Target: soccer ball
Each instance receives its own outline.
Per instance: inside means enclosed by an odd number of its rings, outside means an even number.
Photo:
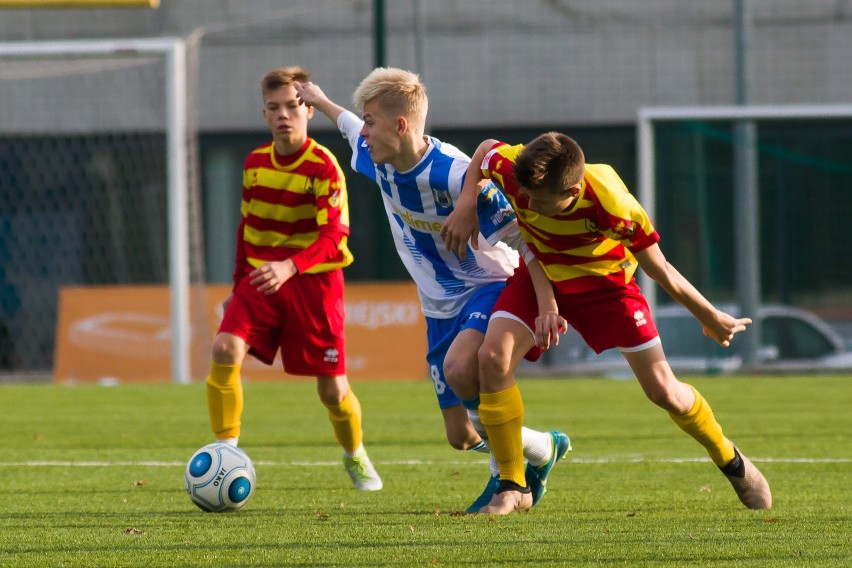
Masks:
[[[255,470],[252,461],[242,449],[225,443],[217,442],[205,446],[196,451],[187,463],[185,470],[185,489],[191,501],[203,511],[212,512],[219,512],[239,509],[244,506],[253,494],[256,480]]]

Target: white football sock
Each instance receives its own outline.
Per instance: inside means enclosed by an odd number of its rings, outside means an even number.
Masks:
[[[497,463],[492,454],[487,439],[487,435],[484,426],[481,421],[478,410],[467,409],[468,417],[475,430],[480,436],[484,447],[477,446],[474,450],[490,454],[490,473],[492,477],[499,476],[499,471]]]
[[[481,421],[478,410],[467,409],[467,414],[470,421],[474,429],[480,436],[483,440],[487,441],[487,434],[484,426]]]
[[[492,452],[490,459],[490,473],[492,477],[500,476],[499,475],[499,468],[497,463]]]
[[[546,463],[552,458],[553,452],[553,443],[551,435],[547,432],[540,432],[524,427],[522,429],[523,451],[524,456],[531,465],[537,467]]]
[[[238,437],[232,437],[234,438],[218,439],[217,438],[216,442],[223,443],[236,447],[238,447],[238,443],[239,439]]]
[[[343,456],[346,458],[351,458],[363,453],[366,453],[363,443],[361,443],[358,448],[357,448],[352,452],[343,451]]]

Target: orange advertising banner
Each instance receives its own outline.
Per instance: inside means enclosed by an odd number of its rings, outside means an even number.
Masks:
[[[60,292],[53,382],[62,383],[171,382],[170,295],[167,286],[110,286],[106,287],[66,287]],[[348,375],[351,379],[414,380],[429,377],[426,362],[426,325],[420,309],[415,286],[411,283],[351,283],[345,287],[346,324],[346,352]],[[222,302],[231,290],[228,285],[213,285],[191,290],[191,364],[193,381],[203,380],[209,371],[212,341],[222,317]],[[311,380],[313,377],[295,377],[285,374],[279,357],[272,366],[266,366],[249,355],[241,368],[244,380]]]

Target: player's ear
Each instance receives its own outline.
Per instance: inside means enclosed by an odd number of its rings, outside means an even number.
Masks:
[[[575,198],[579,196],[581,192],[582,188],[582,180],[576,184],[573,185],[570,189],[570,196]]]
[[[408,130],[406,117],[401,116],[397,118],[397,134],[402,135]]]

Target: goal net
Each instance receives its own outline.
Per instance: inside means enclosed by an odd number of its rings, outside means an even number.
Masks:
[[[195,143],[187,128],[187,76],[183,41],[173,39],[103,41],[0,43],[0,194],[0,373],[49,373],[53,364],[58,292],[63,286],[168,284],[171,292],[170,326],[173,380],[186,382],[192,376],[189,358],[191,312],[189,298],[189,282],[203,282],[202,256],[191,237],[199,230],[193,214],[198,193],[192,149]],[[206,324],[194,327],[206,333]]]

